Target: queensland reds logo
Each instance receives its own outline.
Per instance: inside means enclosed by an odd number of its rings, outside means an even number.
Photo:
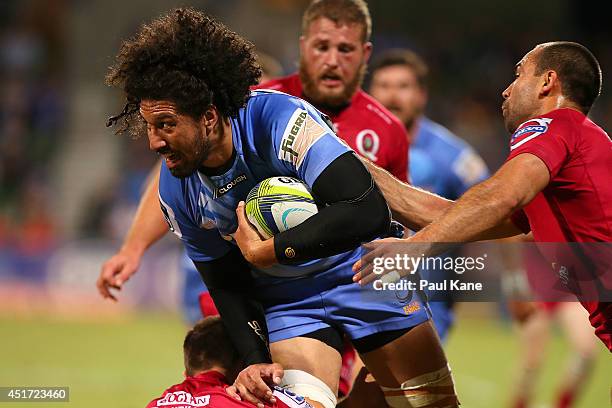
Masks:
[[[369,129],[365,129],[358,133],[356,138],[356,142],[357,150],[364,156],[372,161],[376,162],[377,158],[376,154],[378,153],[380,146],[380,140],[378,135],[373,130]]]
[[[544,133],[548,130],[549,126],[553,119],[547,118],[536,118],[527,121],[523,123],[519,126],[517,131],[512,135],[510,142],[510,151],[516,148],[538,136]]]

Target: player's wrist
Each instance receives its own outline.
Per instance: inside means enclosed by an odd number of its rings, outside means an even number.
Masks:
[[[252,253],[252,257],[253,259],[252,263],[256,266],[262,268],[268,267],[278,263],[274,247],[274,237],[266,240],[255,243]]]
[[[121,253],[131,258],[136,258],[141,259],[148,246],[144,243],[140,242],[134,242],[126,241],[122,246],[118,252]]]

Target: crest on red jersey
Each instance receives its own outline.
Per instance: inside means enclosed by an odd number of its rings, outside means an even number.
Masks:
[[[531,119],[521,124],[512,136],[510,142],[510,151],[533,139],[548,131],[549,125],[553,120],[549,118],[534,118],[536,119]]]

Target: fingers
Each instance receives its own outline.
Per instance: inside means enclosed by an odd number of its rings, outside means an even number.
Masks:
[[[281,381],[284,376],[284,371],[281,365],[277,363],[273,363],[275,364],[272,364],[272,374],[271,376],[273,381],[275,385],[280,385]]]
[[[258,371],[257,373],[249,373],[249,377],[251,381],[249,389],[254,395],[258,398],[272,402],[276,401],[272,395],[272,391],[268,385],[263,380],[261,375]]]
[[[97,280],[96,285],[100,294],[103,298],[110,299],[116,301],[116,297],[111,293],[110,288],[120,289],[113,283],[114,279],[113,277],[116,273],[116,266],[113,262],[109,261],[104,264],[101,272]]]
[[[117,298],[112,294],[111,289],[121,290],[122,286],[133,274],[137,270],[138,262],[135,262],[127,256],[123,254],[117,254],[104,263],[101,272],[96,283],[99,292],[103,298],[110,299],[117,302]]]
[[[235,383],[235,386],[241,399],[245,401],[247,401],[255,405],[259,408],[264,408],[264,403],[248,391],[247,387],[240,383]]]
[[[259,364],[247,367],[239,374],[234,383],[237,393],[245,400],[262,407],[264,401],[274,404],[276,400],[273,395],[272,389],[268,386],[264,380],[265,378],[272,379],[273,382],[279,384],[284,374],[282,367],[278,364]]]
[[[272,396],[272,390],[264,383],[259,374],[259,372],[251,373],[249,372],[243,376],[236,379],[235,385],[242,399],[256,405],[261,408],[264,408],[264,401],[270,401],[271,403],[275,403],[277,399]]]
[[[245,202],[244,201],[240,201],[236,209],[236,212],[239,226],[242,225],[246,225],[245,223],[249,222],[246,218],[245,206]]]
[[[240,401],[242,400],[235,385],[231,385],[225,389],[226,393],[232,397],[233,398]]]

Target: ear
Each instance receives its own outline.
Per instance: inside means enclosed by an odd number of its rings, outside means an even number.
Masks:
[[[550,94],[555,91],[555,88],[561,89],[559,79],[556,71],[552,70],[548,70],[542,74],[542,83],[540,91],[540,95],[544,95],[545,96]]]
[[[367,62],[369,59],[372,53],[373,48],[373,44],[371,42],[367,42],[363,44],[364,61]]]
[[[303,55],[304,55],[305,51],[305,47],[306,37],[303,35],[302,34],[299,38],[299,42],[300,54]]]
[[[210,105],[205,111],[201,118],[201,122],[203,126],[210,129],[215,127],[219,121],[220,117],[219,113],[217,109],[214,105]]]

